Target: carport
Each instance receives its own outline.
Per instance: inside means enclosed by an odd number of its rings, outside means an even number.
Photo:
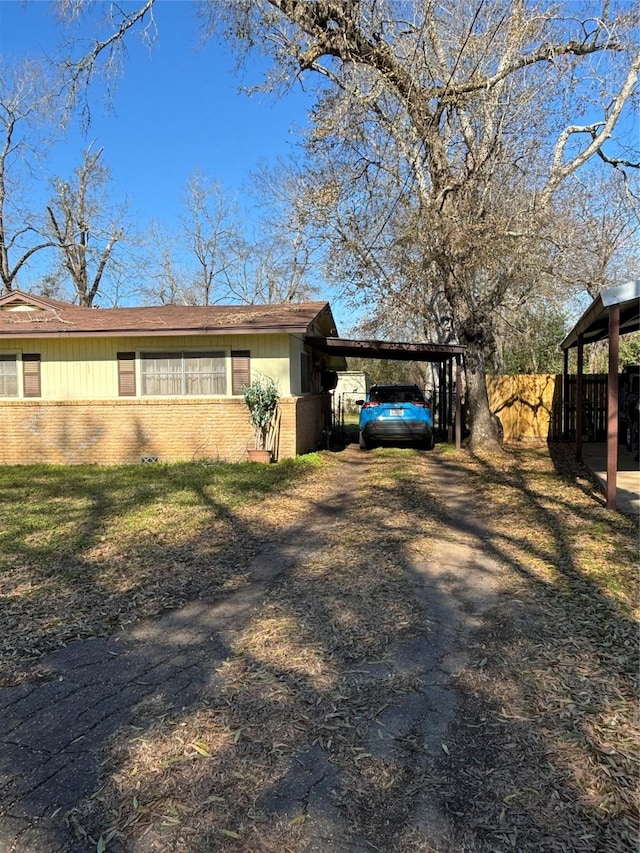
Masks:
[[[356,357],[364,359],[384,359],[400,361],[415,361],[436,363],[440,364],[439,409],[439,429],[446,434],[450,431],[454,433],[456,449],[460,449],[462,436],[461,369],[461,360],[466,348],[460,345],[452,345],[425,343],[394,342],[326,337],[308,337],[304,340],[312,349],[329,356],[344,357]]]
[[[606,496],[608,508],[616,509],[619,434],[618,416],[619,336],[640,330],[640,279],[604,290],[596,297],[561,344],[564,354],[564,377],[568,378],[568,355],[570,349],[577,348],[576,428],[576,458],[581,462],[583,458],[582,438],[584,422],[584,345],[608,339],[609,367],[607,381],[607,433]]]

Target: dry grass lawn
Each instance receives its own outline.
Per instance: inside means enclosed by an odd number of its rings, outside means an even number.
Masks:
[[[375,851],[452,853],[502,851],[633,851],[638,841],[637,590],[638,522],[608,511],[566,448],[510,448],[500,457],[472,457],[443,446],[431,454],[392,449],[372,451],[348,512],[333,521],[331,549],[314,552],[271,587],[259,614],[244,626],[232,654],[217,672],[216,687],[186,712],[157,715],[145,708],[103,755],[103,785],[93,798],[69,816],[70,825],[99,849],[112,851],[303,851],[306,814],[274,817],[262,795],[288,772],[290,758],[305,746],[318,750],[336,772],[340,810]],[[116,630],[189,600],[249,584],[248,565],[258,549],[277,539],[329,490],[344,462],[341,454],[325,454],[259,471],[255,466],[186,466],[128,469],[1,469],[0,474],[0,594],[0,671],[5,684],[41,676],[41,658],[63,642]],[[430,534],[447,528],[447,509],[429,487],[430,470],[444,465],[473,499],[474,511],[486,529],[485,548],[503,567],[499,600],[465,650],[469,660],[455,682],[459,706],[440,760],[426,773],[416,770],[415,743],[401,744],[401,761],[391,762],[368,752],[367,739],[379,713],[412,687],[398,670],[383,678],[371,677],[396,639],[420,634],[426,618],[403,569],[406,549],[428,548]],[[434,847],[411,826],[414,794],[427,790],[455,828],[449,848]]]

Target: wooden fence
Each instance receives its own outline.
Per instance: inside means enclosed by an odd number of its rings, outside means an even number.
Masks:
[[[576,375],[569,376],[546,374],[537,375],[487,376],[487,382],[490,410],[500,418],[503,428],[505,441],[534,439],[543,440],[558,440],[575,438],[576,428]],[[584,429],[588,440],[600,440],[606,438],[607,412],[607,375],[584,375]]]

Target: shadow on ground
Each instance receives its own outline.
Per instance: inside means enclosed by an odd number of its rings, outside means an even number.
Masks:
[[[50,681],[0,691],[3,725],[0,840],[22,853],[95,849],[101,842],[110,851],[182,850],[453,851],[628,850],[632,813],[623,800],[587,787],[607,769],[606,736],[617,701],[610,691],[613,676],[622,695],[632,692],[633,661],[620,659],[633,650],[634,625],[580,568],[570,530],[571,516],[600,520],[577,489],[549,496],[517,463],[505,469],[482,459],[471,472],[464,455],[392,450],[363,454],[349,447],[327,471],[331,479],[291,523],[252,531],[238,518],[227,519],[240,543],[235,571],[251,580],[231,592],[203,598],[116,636],[73,643],[45,660]],[[502,483],[504,496],[521,498],[529,519],[525,530],[493,523],[486,506],[479,505],[481,479]],[[563,691],[537,681],[560,660]],[[574,765],[579,749],[587,749],[591,765]],[[516,518],[515,508],[498,502],[494,511]],[[535,569],[540,563],[553,568],[546,576]]]

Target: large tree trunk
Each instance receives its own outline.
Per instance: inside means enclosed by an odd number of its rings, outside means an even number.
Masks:
[[[465,363],[467,410],[470,418],[470,442],[469,447],[473,451],[482,449],[489,452],[501,452],[501,445],[497,421],[490,411],[486,380],[487,357],[493,350],[495,343],[494,315],[490,307],[482,309],[476,304],[471,296],[475,286],[471,275],[465,274],[465,264],[450,263],[445,279],[445,294],[452,311],[454,327],[460,343],[466,346]]]
[[[492,415],[489,405],[486,378],[486,359],[482,348],[476,341],[469,341],[465,359],[465,367],[467,386],[467,397],[471,431],[469,447],[472,451],[483,450],[489,452],[501,452],[501,445],[496,418]]]

